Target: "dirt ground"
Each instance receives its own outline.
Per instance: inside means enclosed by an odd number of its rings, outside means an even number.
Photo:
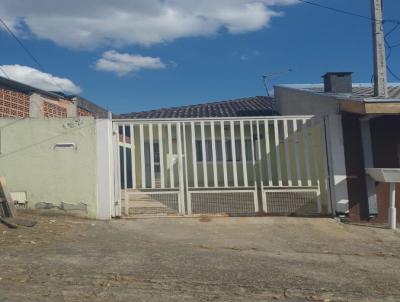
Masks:
[[[22,228],[12,230],[0,225],[0,302],[19,301],[260,301],[400,301],[400,233],[381,228],[343,224],[330,219],[272,218],[186,218],[124,219],[105,222],[87,220],[60,215],[29,212],[21,215],[38,219],[38,225],[32,228]]]

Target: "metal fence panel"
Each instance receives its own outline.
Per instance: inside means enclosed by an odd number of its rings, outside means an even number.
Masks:
[[[125,200],[118,210],[123,208],[126,215],[138,215],[142,212],[151,212],[155,215],[182,214],[203,214],[254,215],[261,211],[268,214],[295,213],[300,209],[311,214],[320,213],[329,213],[331,209],[328,191],[327,170],[323,124],[321,120],[306,116],[286,117],[280,116],[267,118],[201,119],[176,121],[172,120],[131,120],[114,122],[114,132],[118,133],[116,159],[116,180],[120,185],[119,201]],[[134,196],[144,208],[131,206]],[[155,206],[152,211],[149,205]]]

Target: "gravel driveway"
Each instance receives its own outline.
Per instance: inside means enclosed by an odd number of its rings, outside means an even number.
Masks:
[[[184,218],[124,219],[107,222],[93,221],[53,214],[41,214],[29,212],[22,215],[39,220],[37,227],[12,230],[0,226],[0,302],[13,301],[254,301],[400,301],[400,233],[376,227],[342,224],[330,219],[313,219],[276,217],[252,218]]]

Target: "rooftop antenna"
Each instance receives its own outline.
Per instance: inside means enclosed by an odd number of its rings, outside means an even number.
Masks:
[[[265,86],[267,96],[270,97],[269,88],[268,90],[268,85],[267,81],[272,78],[287,74],[288,73],[292,72],[292,69],[286,69],[288,70],[284,70],[273,72],[269,74],[263,75],[262,77],[264,88]]]

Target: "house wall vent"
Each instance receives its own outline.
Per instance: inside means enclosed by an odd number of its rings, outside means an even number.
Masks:
[[[352,93],[352,72],[328,72],[323,76],[324,82],[324,91],[330,93]]]

